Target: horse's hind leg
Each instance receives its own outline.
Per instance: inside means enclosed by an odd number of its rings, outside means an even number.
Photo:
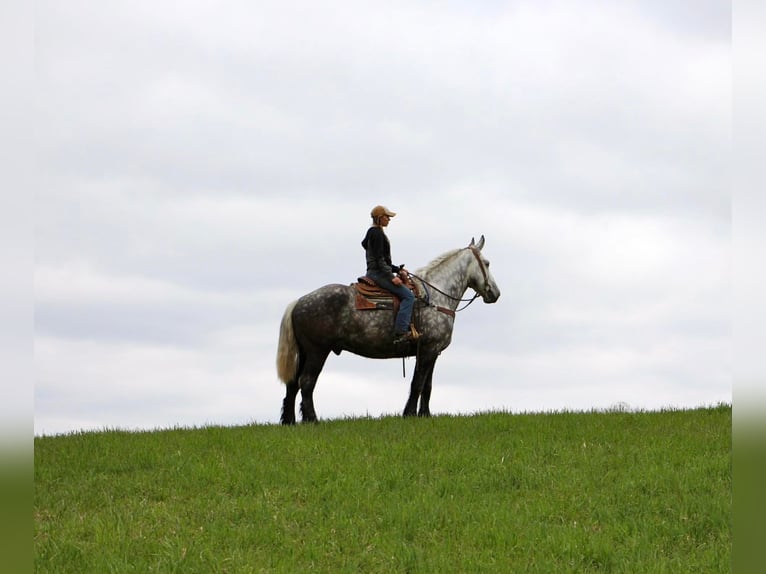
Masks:
[[[284,399],[280,423],[286,425],[292,425],[296,423],[295,414],[295,402],[299,387],[297,378],[288,383],[286,386],[286,394]]]
[[[313,393],[319,375],[330,351],[314,353],[308,356],[303,369],[298,379],[302,399],[300,407],[303,422],[317,422],[317,417],[313,402]]]

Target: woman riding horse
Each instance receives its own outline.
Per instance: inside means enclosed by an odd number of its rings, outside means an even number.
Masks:
[[[390,248],[390,243],[384,229],[396,214],[383,206],[379,205],[372,209],[371,214],[373,224],[368,230],[362,244],[366,253],[366,275],[370,278],[380,287],[392,293],[401,300],[395,322],[394,335],[394,343],[405,343],[413,338],[409,327],[415,299],[414,295],[410,289],[404,286],[404,281],[407,273],[403,266],[396,266],[392,264]]]

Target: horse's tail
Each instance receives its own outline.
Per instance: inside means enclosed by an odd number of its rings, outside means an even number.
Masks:
[[[287,306],[281,322],[276,364],[278,376],[283,383],[287,384],[294,380],[297,373],[299,357],[299,350],[293,327],[292,314],[297,301],[294,301]]]

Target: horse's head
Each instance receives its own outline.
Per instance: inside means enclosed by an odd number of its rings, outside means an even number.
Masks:
[[[500,290],[490,272],[489,268],[490,262],[482,253],[485,242],[483,234],[477,244],[472,237],[471,244],[467,247],[472,251],[475,260],[469,268],[468,286],[481,295],[484,303],[493,303],[497,301],[500,295]]]

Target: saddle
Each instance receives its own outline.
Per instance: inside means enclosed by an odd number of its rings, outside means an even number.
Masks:
[[[397,312],[400,304],[400,299],[390,292],[380,287],[369,277],[364,276],[358,278],[357,283],[352,284],[356,292],[356,300],[355,307],[359,310],[367,310],[386,309],[393,310],[395,316]],[[412,290],[416,297],[419,297],[419,291],[417,285],[409,277],[403,285]]]

